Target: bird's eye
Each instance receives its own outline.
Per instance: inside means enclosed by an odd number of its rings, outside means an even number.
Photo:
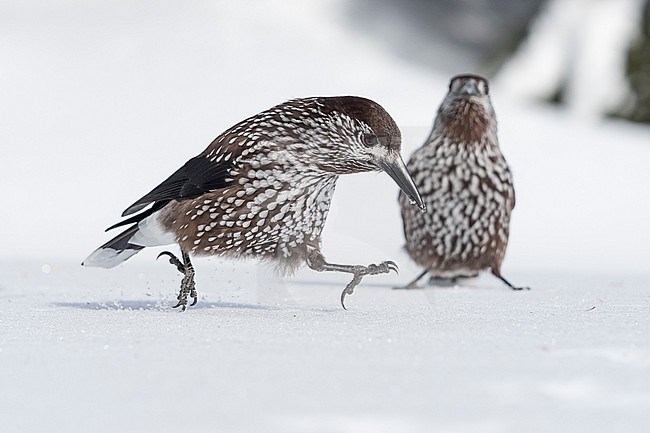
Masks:
[[[373,134],[364,134],[362,138],[363,140],[364,145],[369,146],[367,147],[372,147],[378,144],[379,141],[377,136]]]
[[[483,84],[484,92],[487,96],[489,93],[489,87],[488,83],[484,82]]]

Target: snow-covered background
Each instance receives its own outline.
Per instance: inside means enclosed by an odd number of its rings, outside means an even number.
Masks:
[[[402,274],[367,278],[341,310],[337,300],[347,277],[303,271],[282,282],[254,263],[234,263],[216,259],[196,260],[200,305],[181,315],[171,309],[180,278],[169,264],[153,261],[160,250],[145,251],[111,271],[80,268],[79,262],[109,236],[101,231],[116,220],[123,209],[205,147],[219,133],[241,119],[292,97],[355,94],[377,100],[393,115],[403,132],[405,158],[423,142],[450,75],[406,62],[352,25],[343,1],[281,2],[69,2],[0,2],[0,182],[4,199],[0,214],[0,431],[366,432],[645,431],[650,423],[650,204],[650,128],[612,120],[604,121],[524,102],[503,77],[497,77],[491,93],[499,120],[501,146],[513,169],[518,196],[504,272],[514,283],[532,286],[531,292],[513,294],[487,275],[459,288],[395,292],[390,286],[408,281],[418,271],[401,250],[402,237],[394,184],[385,174],[363,174],[340,179],[324,235],[324,251],[331,261],[365,264],[391,258],[400,264]]]

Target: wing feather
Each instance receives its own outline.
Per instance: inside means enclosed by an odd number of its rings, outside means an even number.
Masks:
[[[232,163],[224,161],[216,162],[207,158],[203,154],[191,159],[167,179],[147,194],[128,207],[121,216],[127,216],[139,211],[152,203],[191,198],[196,197],[210,191],[228,186],[232,182],[231,175]]]

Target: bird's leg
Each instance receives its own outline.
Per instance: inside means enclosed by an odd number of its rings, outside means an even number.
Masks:
[[[531,288],[522,286],[523,287],[517,287],[512,284],[500,274],[500,272],[493,269],[491,270],[492,274],[499,279],[504,283],[510,288],[517,291],[524,290],[531,290],[529,289]]]
[[[423,277],[429,272],[426,269],[423,271],[411,281],[411,282],[404,286],[401,286],[393,287],[393,289],[416,289],[420,288],[417,283]]]
[[[181,311],[186,311],[188,300],[188,296],[194,300],[189,306],[193,306],[197,303],[198,298],[194,280],[195,272],[194,268],[190,260],[189,254],[182,250],[181,250],[183,261],[182,261],[169,251],[165,251],[160,253],[157,258],[159,258],[164,255],[169,256],[169,262],[177,268],[185,276],[182,280],[180,290],[177,298],[178,302],[173,308],[181,307]]]
[[[185,265],[186,273],[182,283],[181,287],[183,287],[183,283],[187,280],[187,287],[189,290],[189,295],[193,300],[190,306],[194,306],[198,301],[198,296],[196,291],[194,278],[195,274],[194,268],[190,260],[189,254],[183,251],[182,253]],[[187,303],[187,295],[184,302]]]
[[[361,281],[364,275],[374,275],[386,273],[393,271],[398,272],[398,267],[393,261],[385,261],[378,264],[371,264],[367,266],[357,265],[345,265],[328,263],[320,252],[316,251],[307,259],[307,263],[310,268],[318,272],[329,271],[349,273],[354,274],[351,282],[346,286],[341,295],[341,306],[346,309],[344,302],[346,295],[352,294],[355,288]]]

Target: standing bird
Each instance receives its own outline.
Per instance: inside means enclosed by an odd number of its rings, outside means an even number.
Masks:
[[[126,209],[121,216],[130,217],[108,228],[128,226],[126,230],[90,254],[81,265],[111,268],[123,262],[145,247],[178,243],[182,259],[167,251],[161,252],[183,275],[177,306],[185,311],[190,296],[195,306],[197,299],[194,278],[195,272],[189,256],[218,255],[234,258],[253,257],[275,263],[280,271],[290,274],[304,263],[316,271],[335,271],[353,274],[353,278],[341,294],[343,309],[345,294],[351,294],[364,276],[398,271],[392,260],[367,266],[331,264],[327,262],[320,250],[321,236],[338,176],[344,174],[383,170],[389,174],[410,199],[424,210],[424,206],[400,155],[401,134],[393,119],[379,104],[365,98],[345,96],[296,99],[276,106],[238,123],[220,135],[199,155],[191,159],[161,184]]]
[[[414,288],[422,277],[429,274],[432,283],[456,280],[463,277],[474,277],[481,271],[489,268],[494,275],[514,290],[520,290],[502,276],[500,270],[508,242],[510,217],[515,204],[515,194],[510,169],[499,148],[495,113],[490,100],[487,80],[482,77],[468,74],[455,76],[451,79],[448,93],[440,106],[431,132],[424,145],[414,152],[408,164],[408,168],[428,210],[427,213],[413,212],[403,195],[399,196],[407,250],[411,258],[425,270],[405,288]]]

